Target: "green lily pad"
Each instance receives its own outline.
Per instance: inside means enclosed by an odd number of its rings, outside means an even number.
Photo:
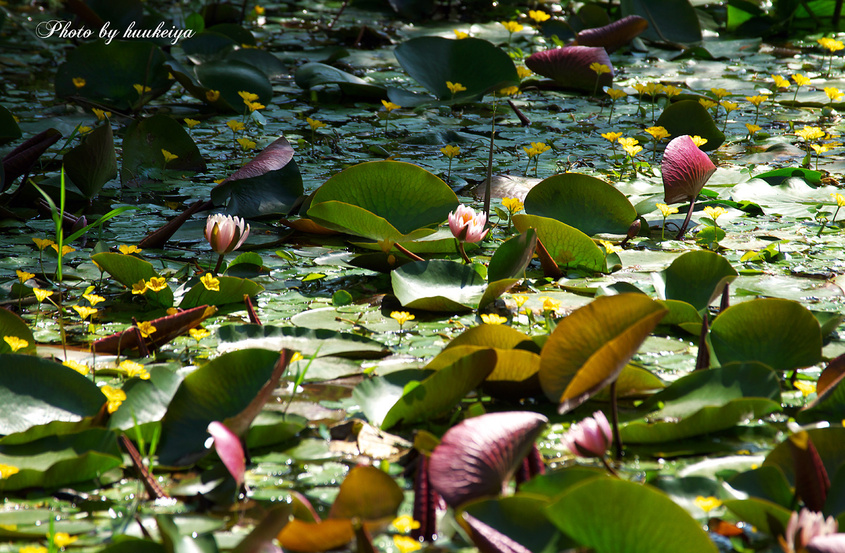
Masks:
[[[112,129],[110,123],[99,126],[83,138],[82,142],[64,155],[63,160],[67,175],[73,183],[82,193],[88,199],[94,198],[108,181],[116,177],[118,172]]]
[[[667,315],[661,320],[661,325],[675,325],[680,327],[695,335],[700,335],[700,326],[703,320],[702,316],[698,310],[687,302],[675,300],[658,300],[668,311]]]
[[[792,513],[791,509],[761,498],[750,498],[742,500],[727,500],[723,502],[724,506],[739,519],[752,525],[759,531],[774,536],[783,534]]]
[[[550,218],[526,214],[518,214],[513,216],[514,225],[520,232],[524,232],[530,228],[534,228],[537,232],[538,237],[552,258],[560,267],[581,268],[597,272],[607,272],[606,258],[603,252],[590,237],[579,230],[562,222]]]
[[[696,12],[687,0],[621,0],[622,16],[638,15],[648,20],[648,26],[641,36],[649,40],[661,42],[668,42],[689,43],[701,41],[702,37],[699,21]]]
[[[298,327],[287,327],[268,325],[247,324],[243,325],[225,325],[218,330],[222,350],[231,349],[259,348],[277,351],[286,348],[299,352],[306,357],[315,356],[337,356],[355,359],[367,359],[385,357],[389,352],[382,343],[360,335],[325,329],[314,329]]]
[[[559,468],[541,475],[536,476],[520,486],[520,491],[528,494],[545,496],[550,499],[554,499],[562,493],[575,485],[594,478],[610,478],[605,470],[593,467],[573,465]]]
[[[545,516],[544,509],[549,503],[549,498],[541,495],[533,495],[525,493],[519,493],[513,496],[478,500],[467,504],[461,508],[456,517],[465,528],[470,527],[470,535],[473,540],[484,539],[475,525],[468,524],[467,515],[487,527],[483,530],[496,532],[512,540],[532,553],[549,553],[563,549],[560,542],[563,538],[559,531]]]
[[[122,154],[121,181],[125,183],[132,180],[149,178],[153,175],[160,175],[164,169],[196,172],[206,170],[206,165],[201,153],[191,137],[183,127],[173,119],[163,114],[158,114],[148,118],[133,121],[127,129],[123,141]],[[166,163],[162,150],[179,157]]]
[[[841,189],[831,186],[812,186],[803,178],[789,177],[780,184],[776,185],[768,185],[765,180],[755,178],[738,184],[731,189],[731,197],[737,201],[745,200],[754,202],[762,206],[767,214],[778,215],[807,219],[813,218],[816,207],[820,205],[826,205],[831,211],[836,209],[836,203],[831,195],[837,193],[841,193]]]
[[[658,273],[652,273],[656,292],[661,299],[682,301],[692,305],[698,311],[706,309],[716,298],[721,296],[724,288],[739,276],[728,260],[716,253],[705,251],[691,251],[681,255],[666,269]]]
[[[656,123],[657,126],[663,126],[673,138],[685,135],[693,136],[697,135],[707,139],[707,143],[699,147],[705,151],[716,150],[725,140],[725,136],[717,127],[709,111],[702,106],[697,100],[681,100],[667,106],[661,114]]]
[[[134,256],[111,252],[104,252],[90,256],[92,260],[104,271],[108,273],[120,283],[131,289],[133,285],[143,280],[148,282],[153,277],[159,278],[159,274],[154,269],[151,263]],[[162,307],[172,307],[174,299],[172,291],[169,286],[157,293],[148,289],[144,296],[149,302]]]
[[[245,101],[238,93],[243,91],[259,95],[258,102],[266,106],[271,103],[273,96],[272,86],[267,77],[263,72],[252,65],[238,61],[230,60],[217,60],[212,63],[207,63],[196,66],[195,70],[198,81],[207,90],[217,90],[220,94],[220,99],[214,104],[224,106],[229,110],[236,113],[244,113],[246,109]]]
[[[823,173],[807,169],[795,167],[784,167],[786,168],[777,169],[754,175],[754,178],[763,180],[768,184],[773,186],[782,184],[787,180],[793,178],[798,178],[802,179],[808,183],[814,185],[820,185],[822,182]]]
[[[126,430],[136,425],[160,421],[166,411],[182,380],[181,376],[168,368],[160,366],[149,368],[150,380],[131,379],[124,385],[123,389],[127,396],[118,409],[110,417],[108,423],[109,428]],[[130,431],[130,436],[134,436]]]
[[[533,229],[529,229],[519,235],[513,237],[498,246],[490,261],[488,268],[488,279],[492,283],[499,280],[522,278],[525,270],[530,262],[534,253],[536,242],[536,233]]]
[[[790,508],[794,496],[794,492],[784,474],[776,465],[766,465],[734,475],[726,482],[733,488],[750,496],[773,502],[785,508]]]
[[[6,309],[0,309],[0,338],[11,337],[15,337],[26,341],[27,345],[19,350],[21,354],[28,353],[35,353],[36,347],[36,343],[32,331],[24,320],[14,313]],[[12,348],[4,339],[0,343],[0,354],[12,353]]]
[[[306,91],[318,86],[328,84],[336,84],[345,94],[358,97],[369,97],[375,99],[387,99],[387,91],[384,87],[373,84],[358,77],[329,65],[316,62],[309,62],[298,68],[294,76],[295,83]]]
[[[4,106],[0,105],[0,144],[5,144],[21,137],[22,135],[19,125],[10,111]]]
[[[458,40],[439,37],[428,36],[410,39],[397,46],[394,52],[397,60],[406,72],[441,101],[468,102],[478,100],[487,93],[518,84],[519,78],[514,63],[505,51],[482,39],[468,38]],[[447,81],[463,85],[467,90],[453,94],[446,85]]]
[[[658,303],[643,294],[626,293],[613,296],[603,296],[578,309],[560,321],[541,351],[540,381],[545,394],[552,401],[560,404],[559,411],[565,412],[575,408],[617,378],[620,372],[667,311]]]
[[[244,296],[255,297],[259,292],[264,291],[264,287],[248,279],[225,276],[219,276],[219,290],[210,290],[201,282],[194,285],[185,295],[180,303],[180,308],[187,309],[203,305],[221,305],[231,303],[243,303]]]
[[[482,267],[474,264],[469,265],[445,260],[431,260],[414,262],[403,265],[391,273],[391,278],[393,293],[404,307],[434,311],[455,312],[471,310],[477,307],[487,286]]]
[[[624,194],[613,186],[598,178],[576,173],[565,173],[550,177],[540,182],[529,191],[524,200],[525,213],[555,219],[573,227],[590,236],[601,233],[625,234],[637,216],[636,210]]]
[[[797,302],[782,299],[770,298],[754,300],[734,305],[721,313],[711,324],[710,336],[713,352],[718,360],[723,365],[733,361],[757,361],[779,371],[785,371],[812,366],[821,360],[822,339],[819,324],[811,312]]]
[[[688,553],[716,553],[718,549],[698,523],[682,508],[661,492],[650,486],[618,479],[595,478],[574,486],[559,496],[546,510],[547,517],[562,531],[578,543],[591,548],[598,553],[621,551],[628,553],[677,553],[679,543],[683,543],[683,550]]]
[[[839,379],[835,383],[830,385],[809,404],[795,415],[796,420],[802,424],[807,424],[820,421],[828,421],[832,423],[837,423],[845,419],[845,385],[843,385],[844,379]]]
[[[430,370],[440,370],[451,365],[466,356],[480,350],[493,349],[496,353],[496,363],[490,375],[484,380],[483,389],[493,397],[508,399],[519,399],[536,395],[541,392],[537,376],[540,366],[540,356],[536,353],[522,349],[508,349],[500,347],[473,345],[460,345],[456,347],[447,347],[424,367]],[[472,329],[490,330],[500,328],[509,328],[499,325],[488,325],[484,324]],[[486,334],[497,334],[494,332]]]
[[[420,382],[431,376],[432,372],[418,369],[406,369],[392,372],[386,375],[369,378],[364,380],[353,389],[352,399],[358,404],[370,423],[377,426],[383,422],[387,414],[400,400],[409,384]]]

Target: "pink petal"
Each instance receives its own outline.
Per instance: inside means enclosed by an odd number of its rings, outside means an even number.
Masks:
[[[716,167],[710,159],[708,155],[699,149],[688,134],[674,138],[667,146],[664,153],[662,165],[662,175],[664,187],[665,202],[669,204],[685,202],[696,198],[712,174],[716,171]]]
[[[244,482],[245,468],[245,456],[240,439],[223,424],[218,421],[213,421],[208,426],[207,430],[213,438],[215,450],[226,467],[239,486]]]

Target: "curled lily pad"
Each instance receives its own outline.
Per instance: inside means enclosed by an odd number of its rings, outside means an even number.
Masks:
[[[486,279],[483,273],[483,268],[474,264],[470,265],[444,260],[431,260],[414,262],[403,265],[391,273],[393,292],[403,306],[415,309],[423,309],[433,311],[467,311],[477,307],[487,287]]]
[[[538,242],[542,242],[551,259],[560,267],[583,268],[591,271],[602,272],[607,272],[607,264],[604,253],[598,247],[594,241],[581,231],[571,226],[551,218],[526,214],[513,215],[513,222],[517,229],[523,232],[530,228],[537,230]]]
[[[612,53],[632,40],[648,28],[648,21],[637,15],[629,15],[619,20],[604,26],[582,30],[576,34],[576,43],[583,46],[598,47],[603,47],[608,53]]]
[[[661,169],[664,187],[665,202],[669,204],[685,202],[695,199],[711,176],[716,171],[716,167],[707,155],[694,143],[689,135],[684,135],[677,137],[670,141],[665,150]]]
[[[168,315],[149,321],[156,330],[144,339],[147,349],[152,350],[158,349],[177,337],[200,325],[205,319],[217,312],[216,306],[202,305],[194,308],[181,311],[172,315]],[[98,353],[112,353],[120,355],[138,349],[139,344],[136,328],[132,327],[124,331],[96,340],[92,345],[92,350]]]
[[[691,305],[698,311],[705,309],[720,295],[728,284],[737,278],[738,274],[727,259],[716,253],[702,250],[687,252],[678,257],[669,267],[659,273],[652,273],[656,291],[661,299],[682,301]]]
[[[528,452],[547,423],[546,417],[536,413],[521,411],[490,413],[465,420],[447,431],[440,443],[431,454],[429,468],[431,484],[450,506],[457,506],[471,500],[489,496],[497,496]]]
[[[571,88],[591,92],[597,87],[612,86],[614,73],[613,65],[605,49],[600,47],[580,46],[569,46],[562,48],[558,48],[537,52],[525,59],[526,66],[537,74],[551,79],[564,88]],[[609,67],[610,71],[599,75],[590,67],[594,62]]]

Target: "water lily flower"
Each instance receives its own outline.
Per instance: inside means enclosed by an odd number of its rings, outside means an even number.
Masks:
[[[259,95],[245,91],[239,91],[238,94],[243,100],[245,104],[259,100]]]
[[[54,244],[53,240],[46,239],[32,238],[32,240],[40,251]]]
[[[327,126],[326,124],[318,120],[307,117],[306,121],[312,130],[313,131],[315,131],[320,128]]]
[[[560,306],[560,301],[551,299],[547,297],[543,297],[542,307],[544,312],[552,312],[557,310]]]
[[[446,85],[448,89],[449,89],[453,96],[457,93],[468,89],[460,83],[453,83],[450,81],[446,81]]]
[[[4,340],[11,349],[13,353],[18,351],[29,346],[29,342],[27,340],[14,336],[4,336],[3,340]]]
[[[539,10],[528,10],[528,17],[537,23],[541,23],[547,21],[551,16],[547,13],[543,11]]]
[[[33,292],[39,302],[43,302],[47,298],[54,294],[54,292],[48,290],[37,288],[33,288]]]
[[[665,239],[665,226],[667,217],[671,215],[679,212],[679,209],[675,207],[670,207],[669,205],[662,203],[657,203],[656,206],[660,211],[663,217],[663,222],[661,228],[661,240]]]
[[[824,87],[823,90],[829,99],[831,103],[836,101],[845,94],[835,87]]]
[[[572,424],[567,432],[562,438],[562,442],[573,455],[584,457],[594,457],[603,458],[612,440],[611,427],[604,413],[597,410],[593,415],[578,423]]]
[[[824,37],[817,39],[818,43],[830,52],[835,52],[840,50],[845,49],[845,44],[841,41],[828,37]]]
[[[816,392],[816,385],[815,383],[802,380],[796,380],[794,383],[795,388],[800,391],[803,397],[806,397]]]
[[[704,209],[704,213],[714,221],[714,225],[718,226],[717,223],[717,219],[721,216],[727,213],[727,209],[720,207],[706,206]]]
[[[704,98],[700,98],[702,99],[699,99],[699,103],[706,109],[712,109],[718,107],[717,103],[709,99]]]
[[[126,399],[126,393],[121,389],[105,385],[100,388],[101,392],[107,397],[107,411],[111,414],[115,412]]]
[[[245,123],[235,120],[230,120],[225,124],[233,131],[231,132],[236,133],[245,129]]]
[[[70,368],[78,372],[83,375],[87,375],[90,371],[90,367],[77,361],[68,359],[63,362],[62,365]]]
[[[258,102],[245,102],[247,107],[248,108],[250,112],[252,112],[263,109],[267,106]]]
[[[793,98],[793,102],[795,102],[797,98],[797,93],[801,86],[808,86],[812,83],[811,79],[799,73],[792,76],[793,81],[797,84],[797,87]]]
[[[409,531],[420,528],[420,522],[415,520],[409,515],[402,515],[394,519],[391,524],[400,532],[405,533],[411,532]]]
[[[161,152],[165,160],[165,164],[166,164],[171,161],[177,159],[179,156],[170,152],[169,151],[165,149],[161,149]]]
[[[82,320],[84,320],[90,316],[92,316],[98,312],[98,310],[90,307],[84,306],[75,305],[70,307],[75,310]]]
[[[721,101],[721,99],[731,94],[730,93],[729,91],[723,88],[710,88],[711,92],[717,97],[717,99]]]
[[[517,22],[513,21],[504,21],[499,23],[511,34],[518,32],[524,29],[524,26]]]
[[[509,86],[511,87],[506,87],[498,90],[497,95],[502,96],[516,96],[520,92],[520,88],[517,86]]]
[[[84,87],[86,84],[86,79],[79,77],[74,77],[72,80],[74,86],[78,89]]]
[[[218,421],[214,421],[208,424],[207,430],[213,439],[214,447],[217,453],[224,465],[237,483],[238,487],[244,482],[245,470],[245,454],[240,439],[227,427],[222,423]]]
[[[502,199],[502,205],[507,209],[510,214],[514,214],[519,212],[524,208],[524,204],[517,198],[509,198],[507,197]]]
[[[145,366],[134,361],[128,360],[123,360],[118,366],[118,370],[125,371],[127,378],[138,378],[142,380],[149,380],[151,376]]]
[[[136,90],[139,95],[142,95],[146,93],[151,91],[151,87],[140,84],[133,84],[133,88]]]
[[[457,209],[448,215],[448,223],[453,236],[461,242],[465,242],[476,243],[481,241],[489,230],[484,228],[486,224],[486,216],[482,213],[477,214],[473,208],[461,204]]]
[[[98,121],[102,121],[111,116],[111,112],[110,111],[106,111],[96,108],[92,108],[92,112],[97,116]]]
[[[413,538],[413,537],[401,535],[394,535],[392,539],[395,547],[401,553],[412,553],[421,549],[422,545],[419,540]]]
[[[825,132],[821,128],[812,126],[806,126],[806,124],[803,128],[795,131],[795,134],[803,139],[803,140],[808,141],[817,139],[825,137]]]
[[[26,281],[35,277],[35,274],[25,271],[20,270],[16,270],[16,274],[18,278],[21,283],[25,283]]]
[[[755,133],[761,130],[763,128],[755,124],[750,124],[746,123],[745,125],[749,133],[751,139],[752,138],[753,139]]]
[[[158,292],[163,290],[167,288],[166,279],[163,277],[151,277],[151,279],[145,283],[146,288],[154,292]]]
[[[522,66],[517,66],[517,73],[519,78],[522,79],[526,78],[534,74],[534,72],[527,68]]]
[[[382,103],[386,110],[389,112],[393,110],[401,108],[401,106],[392,102],[384,100],[382,100]]]
[[[612,100],[620,99],[627,96],[626,92],[621,89],[609,88],[604,92],[610,96]]]
[[[85,293],[82,297],[88,301],[92,307],[97,305],[99,303],[106,301],[104,297],[91,293]]]
[[[212,250],[222,256],[239,248],[244,242],[249,235],[250,225],[246,224],[244,220],[238,217],[233,217],[229,215],[214,214],[208,217],[205,229],[205,238],[209,243]]]
[[[800,513],[794,512],[790,516],[784,536],[779,536],[778,540],[785,553],[802,553],[807,551],[812,542],[821,537],[835,535],[838,529],[838,523],[832,516],[825,518],[823,514],[804,508]]]
[[[248,151],[254,149],[258,143],[248,138],[242,137],[235,139],[241,147],[243,151]]]
[[[145,280],[141,280],[132,285],[132,295],[141,295],[145,294],[148,289],[148,284]]]
[[[50,536],[52,540],[54,545],[60,549],[64,548],[74,542],[78,540],[78,536],[71,536],[65,532],[58,532]]]
[[[130,255],[136,253],[141,253],[143,250],[134,245],[119,245],[118,250],[121,254],[126,255]]]
[[[694,144],[699,148],[708,142],[708,139],[706,139],[702,137],[697,135],[693,135],[691,138]]]

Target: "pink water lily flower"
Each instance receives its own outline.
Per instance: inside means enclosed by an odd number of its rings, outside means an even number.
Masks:
[[[250,227],[242,218],[219,214],[214,214],[208,217],[205,230],[205,237],[214,251],[221,255],[231,252],[239,248],[244,242],[249,235]]]
[[[461,204],[457,209],[448,215],[448,221],[451,232],[458,240],[472,243],[476,243],[482,240],[489,230],[484,228],[486,223],[486,215],[482,213],[477,214],[472,208]]]
[[[245,468],[245,454],[239,438],[227,427],[222,423],[218,421],[213,421],[208,426],[207,430],[213,438],[213,443],[219,457],[236,482],[239,487],[244,482]]]
[[[612,433],[610,425],[604,413],[600,411],[596,411],[593,416],[571,425],[569,430],[563,437],[563,443],[573,455],[584,457],[604,457],[607,450],[612,440]]]
[[[814,512],[805,508],[799,512],[792,512],[784,536],[778,538],[784,553],[800,553],[811,550],[828,551],[824,547],[828,545],[837,545],[842,546],[842,534],[836,534],[838,527],[837,521],[832,516],[827,518],[821,513]],[[829,551],[842,551],[835,548]]]

